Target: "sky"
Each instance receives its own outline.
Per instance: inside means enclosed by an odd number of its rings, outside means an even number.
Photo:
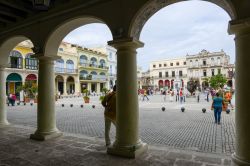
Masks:
[[[210,52],[220,51],[222,49],[229,55],[232,63],[235,61],[235,55],[234,36],[227,33],[228,23],[230,19],[229,15],[221,8],[212,3],[201,1],[186,1],[167,6],[156,13],[147,21],[143,28],[139,39],[146,45],[142,48],[138,49],[137,60],[137,64],[145,71],[149,69],[150,61],[167,59],[177,57],[183,57],[187,54],[196,54],[205,49]],[[92,47],[96,45],[104,45],[113,38],[110,31],[106,25],[102,24],[89,24],[76,29],[67,35],[63,40],[68,42],[81,45],[87,47]]]

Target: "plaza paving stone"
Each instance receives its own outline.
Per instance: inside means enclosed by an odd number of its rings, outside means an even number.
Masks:
[[[9,126],[0,128],[0,166],[125,166],[129,165],[134,166],[206,166],[215,166],[230,165],[231,161],[229,156],[221,154],[199,153],[193,151],[181,150],[160,146],[154,146],[150,145],[148,152],[135,159],[130,159],[113,156],[106,154],[106,147],[103,139],[96,138],[66,133],[62,137],[45,141],[37,141],[28,139],[30,133],[34,133],[35,128],[16,125],[11,125]]]
[[[235,131],[234,110],[230,114],[222,113],[222,124],[217,126],[214,122],[213,111],[210,110],[211,106],[211,102],[207,102],[201,96],[201,102],[197,103],[194,98],[188,98],[184,104],[177,102],[164,101],[163,96],[157,95],[153,96],[150,96],[150,101],[140,101],[139,105],[140,113],[140,137],[142,140],[150,145],[161,146],[178,149],[209,153],[222,154],[229,155],[235,151]],[[91,97],[91,103],[85,105],[82,98],[73,98],[59,99],[56,104],[57,126],[61,131],[78,135],[83,135],[95,138],[104,139],[104,131],[103,108],[98,100],[98,96],[94,97]],[[36,128],[36,104],[32,106],[28,105],[24,106],[22,104],[19,106],[8,106],[8,119],[11,124],[26,126]],[[182,158],[178,162],[180,166],[183,160],[189,160],[191,156]],[[111,137],[114,141],[115,131],[113,126],[111,132]],[[202,113],[202,108],[206,108],[208,112]],[[180,111],[180,107],[185,107],[185,112]],[[203,162],[201,158],[196,158],[198,162]],[[160,109],[164,106],[166,109],[164,112]],[[83,103],[84,105],[83,109],[79,106]],[[82,144],[78,145],[83,147],[86,145]],[[167,157],[171,158],[172,153]],[[63,107],[60,105],[62,104],[66,105]],[[73,107],[69,106],[73,103]],[[95,104],[95,108],[91,107]],[[18,129],[16,132],[20,132]]]

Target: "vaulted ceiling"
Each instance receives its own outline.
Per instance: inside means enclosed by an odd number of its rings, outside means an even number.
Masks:
[[[21,22],[23,20],[27,18],[38,14],[45,11],[51,10],[56,7],[63,4],[64,4],[70,1],[68,0],[0,0],[0,30],[5,28],[11,25],[15,25],[17,22]]]

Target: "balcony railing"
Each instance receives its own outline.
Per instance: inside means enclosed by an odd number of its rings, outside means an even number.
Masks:
[[[89,63],[81,63],[80,61],[79,65],[83,67],[87,67],[98,68],[105,69],[106,70],[110,68],[108,66],[95,64]]]
[[[55,67],[55,72],[58,73],[77,73],[77,69],[74,69],[62,68]]]
[[[107,76],[103,75],[88,75],[84,76],[80,76],[80,80],[86,80],[101,81],[107,81]]]
[[[181,75],[176,76],[178,75],[172,76],[163,76],[161,77],[157,76],[153,76],[153,78],[159,79],[157,78],[162,79],[171,78],[175,78],[179,77],[180,78],[187,77],[187,74],[182,74],[184,75],[179,76]]]

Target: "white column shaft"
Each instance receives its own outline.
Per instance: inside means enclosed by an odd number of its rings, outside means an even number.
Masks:
[[[38,92],[38,116],[37,114],[38,125],[37,132],[46,133],[57,131],[56,125],[55,112],[55,104],[54,87],[55,89],[54,82],[54,64],[53,60],[40,59],[39,61],[39,65]]]
[[[7,125],[8,123],[7,119],[6,104],[6,88],[5,81],[6,83],[5,76],[5,72],[4,68],[1,68],[0,66],[0,125]]]
[[[236,35],[235,41],[236,45],[236,87],[236,109],[235,113],[236,131],[236,156],[240,159],[244,161],[247,161],[249,165],[250,163],[250,132],[249,128],[250,124],[250,109],[249,104],[250,94],[249,89],[250,75],[248,74],[250,61],[250,44],[249,46],[250,40],[250,33],[246,35]]]
[[[138,122],[139,118],[137,88],[137,74],[136,51],[136,47],[123,47],[117,50],[117,121],[116,138],[117,136],[116,142],[118,145],[123,146],[136,145],[138,141]]]

